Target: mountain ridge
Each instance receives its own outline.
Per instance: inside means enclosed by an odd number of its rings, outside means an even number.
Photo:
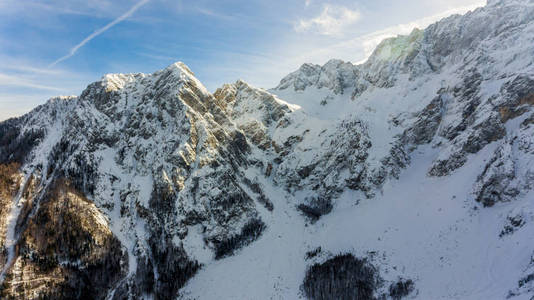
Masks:
[[[532,53],[534,2],[528,0],[496,1],[463,16],[453,16],[405,36],[384,40],[364,65],[332,60],[322,66],[307,64],[282,79],[278,87],[266,91],[240,81],[222,86],[211,95],[185,64],[179,62],[151,74],[109,74],[86,88],[79,97],[56,97],[22,117],[0,122],[0,184],[9,188],[0,197],[10,208],[0,210],[2,297],[35,299],[39,297],[123,299],[152,298],[314,298],[304,278],[323,278],[306,270],[328,272],[330,263],[376,272],[368,283],[372,297],[396,299],[405,283],[408,298],[443,298],[526,297],[533,291],[528,258],[534,249],[523,246],[533,231],[534,209],[529,200],[534,182],[533,117],[534,74]],[[484,290],[494,275],[487,263],[508,275],[502,284]],[[516,255],[511,269],[493,248],[495,244]],[[316,279],[335,289],[345,283]],[[468,279],[479,272],[487,272],[487,279]],[[470,254],[488,248],[481,258]],[[445,279],[451,288],[440,287]]]

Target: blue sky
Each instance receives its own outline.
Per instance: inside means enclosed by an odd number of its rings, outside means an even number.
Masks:
[[[346,0],[331,1],[309,0],[247,0],[199,0],[195,1],[165,0],[45,0],[38,1],[21,0],[0,0],[0,120],[24,113],[55,95],[78,95],[89,83],[97,80],[105,73],[153,72],[177,61],[185,62],[209,90],[213,91],[221,84],[241,79],[259,87],[268,88],[276,86],[280,79],[306,62],[322,64],[333,57],[357,63],[365,59],[381,39],[399,34],[407,34],[415,27],[422,28],[441,18],[454,13],[462,13],[485,4],[485,0]]]

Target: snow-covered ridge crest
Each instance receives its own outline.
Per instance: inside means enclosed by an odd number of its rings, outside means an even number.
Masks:
[[[336,94],[346,93],[351,94],[353,99],[369,88],[380,87],[392,87],[401,76],[407,75],[412,79],[427,73],[439,73],[445,64],[459,63],[471,52],[477,49],[482,50],[481,42],[490,38],[494,38],[502,33],[508,33],[526,26],[533,20],[534,4],[531,0],[519,0],[515,1],[493,1],[488,5],[470,12],[465,15],[453,15],[429,26],[423,30],[415,29],[410,35],[391,38],[382,41],[367,61],[360,65],[354,65],[349,62],[331,60],[323,66],[308,64],[304,64],[301,68],[282,79],[280,83],[273,91],[280,91],[288,89],[301,92],[307,88],[330,89]]]
[[[531,0],[487,0],[487,5],[489,6],[502,5],[506,5],[525,4],[530,4],[530,5],[534,4],[534,2]]]
[[[178,61],[170,65],[164,69],[157,71],[151,74],[138,73],[134,74],[121,74],[123,73],[113,74],[113,73],[104,75],[101,80],[102,83],[108,92],[116,91],[123,88],[128,84],[136,81],[140,81],[144,78],[158,79],[163,73],[166,76],[172,75],[175,79],[183,82],[192,81],[199,86],[205,89],[195,76],[193,72],[189,68],[189,67],[182,62]]]
[[[0,209],[0,216],[10,215],[8,261],[0,254],[0,263],[6,271],[2,292],[24,299],[36,294],[73,296],[82,278],[92,278],[85,287],[108,299],[137,298],[182,299],[283,299],[314,298],[300,289],[306,277],[314,277],[313,270],[325,268],[341,254],[349,252],[373,265],[381,286],[369,286],[366,294],[391,300],[403,296],[422,299],[495,299],[530,296],[534,288],[531,241],[534,234],[534,207],[532,200],[534,181],[534,23],[531,2],[516,1],[509,5],[491,5],[462,16],[451,16],[421,31],[384,41],[362,66],[333,59],[323,66],[308,64],[284,78],[278,88],[266,91],[240,81],[225,85],[211,95],[186,66],[178,62],[151,74],[111,74],[88,86],[80,97],[50,101],[24,116],[0,124],[0,183],[11,187],[2,202],[18,208],[9,213]],[[52,247],[39,243],[58,231],[69,238]],[[322,275],[324,286],[338,288],[344,282]],[[76,220],[69,227],[55,220]],[[18,194],[25,200],[17,207]]]

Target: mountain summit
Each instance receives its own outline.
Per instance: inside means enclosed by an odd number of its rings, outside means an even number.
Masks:
[[[384,40],[363,65],[333,59],[323,66],[307,64],[282,79],[277,88],[262,90],[241,81],[224,85],[212,95],[185,64],[179,62],[152,74],[109,74],[86,88],[79,97],[55,97],[22,117],[0,122],[0,294],[2,299],[402,299],[527,299],[534,295],[533,235],[534,225],[534,4],[533,0],[489,1],[488,5],[462,16],[454,15],[408,35]]]

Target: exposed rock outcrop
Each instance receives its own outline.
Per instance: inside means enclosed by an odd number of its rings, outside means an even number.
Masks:
[[[322,66],[307,64],[284,78],[275,90],[261,90],[241,81],[225,85],[211,95],[184,63],[176,63],[152,74],[110,74],[89,85],[79,97],[57,97],[21,117],[0,123],[0,255],[2,298],[57,298],[134,299],[138,298],[173,299],[182,296],[183,286],[202,269],[218,265],[256,243],[263,245],[266,237],[292,245],[274,230],[290,226],[317,229],[340,204],[347,208],[380,194],[389,181],[401,178],[416,155],[425,180],[445,180],[470,166],[474,175],[464,183],[472,190],[469,201],[487,206],[509,202],[528,194],[534,184],[534,91],[532,41],[534,6],[530,0],[495,1],[464,16],[451,16],[424,29],[383,41],[364,65],[332,60]],[[304,294],[311,299],[365,299],[377,297],[378,274],[374,266],[351,255],[342,255],[309,268],[303,287]],[[400,281],[383,294],[397,299],[410,293],[413,287],[408,281]],[[524,225],[512,217],[509,234]],[[522,285],[529,286],[530,274],[526,274]],[[300,219],[299,212],[312,222]]]

